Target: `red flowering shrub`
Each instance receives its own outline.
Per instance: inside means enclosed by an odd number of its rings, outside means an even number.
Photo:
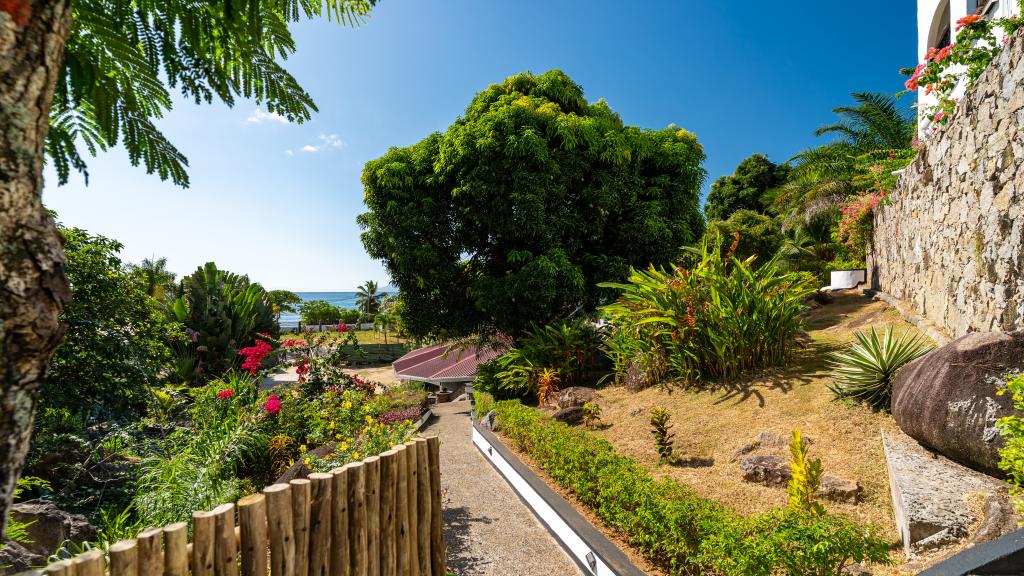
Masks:
[[[231,389],[225,389],[218,392],[217,397],[222,400],[229,400],[236,395],[235,391]]]
[[[256,345],[240,349],[239,355],[246,357],[242,365],[242,369],[248,371],[250,375],[254,376],[258,370],[264,357],[272,351],[272,347],[263,340],[256,340]]]
[[[273,416],[279,413],[282,405],[281,401],[276,394],[271,394],[268,398],[264,406],[264,408],[267,414]]]
[[[855,196],[841,203],[840,208],[841,214],[838,229],[839,240],[849,247],[852,255],[855,259],[863,261],[865,257],[865,248],[871,236],[873,222],[872,218],[873,210],[887,195],[883,192],[869,192],[863,195]]]
[[[418,407],[410,407],[406,408],[389,410],[383,413],[377,418],[377,422],[383,424],[394,424],[406,421],[416,420],[424,412]]]
[[[929,48],[922,63],[911,69],[902,70],[911,77],[904,83],[908,92],[924,87],[926,96],[935,93],[939,103],[922,110],[922,114],[936,124],[944,124],[958,103],[958,99],[952,97],[952,93],[961,82],[966,80],[967,85],[973,84],[1001,49],[993,30],[998,27],[1011,34],[1024,24],[1024,19],[1018,17],[988,20],[977,13],[961,17],[956,23],[956,43],[940,48]],[[963,66],[957,70],[953,66]]]
[[[310,370],[308,362],[306,358],[300,358],[296,363],[296,370],[298,377],[298,382],[302,384],[305,380],[305,376]]]
[[[337,332],[342,333],[348,332],[347,331],[347,324],[343,322],[338,324],[337,328]]]

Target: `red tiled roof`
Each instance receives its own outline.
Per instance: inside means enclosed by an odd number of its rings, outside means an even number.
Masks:
[[[502,352],[490,349],[479,350],[473,346],[453,349],[446,355],[448,344],[441,344],[415,350],[406,354],[394,362],[393,366],[398,378],[422,381],[471,381],[475,375],[477,366],[499,356]]]

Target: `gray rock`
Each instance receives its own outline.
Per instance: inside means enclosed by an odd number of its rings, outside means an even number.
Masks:
[[[627,413],[631,417],[635,417],[640,415],[645,412],[644,408],[642,407],[637,407],[632,409]]]
[[[6,569],[8,574],[14,574],[34,568],[45,566],[47,563],[48,555],[34,553],[26,548],[24,544],[16,542],[12,540],[5,540],[0,547],[0,572]]]
[[[758,455],[744,458],[740,461],[740,467],[743,479],[749,482],[761,484],[768,486],[785,486],[792,474],[790,467],[786,461],[781,457],[769,455]]]
[[[481,420],[481,424],[487,429],[492,431],[496,430],[496,410],[491,409]]]
[[[63,542],[68,540],[76,542],[95,541],[97,535],[95,529],[84,516],[63,511],[50,501],[30,501],[14,504],[11,509],[12,517],[21,522],[32,523],[27,527],[28,537],[32,542],[21,544],[29,552],[47,557],[56,551]]]
[[[758,450],[763,449],[775,451],[779,449],[788,449],[790,438],[785,436],[766,431],[761,431],[753,441],[742,446],[734,453],[730,461],[736,461],[742,456],[749,454]],[[807,437],[802,438],[805,447],[813,444],[813,441]]]
[[[582,407],[585,403],[593,401],[599,398],[599,394],[592,388],[575,386],[562,389],[558,393],[557,405],[561,408]]]
[[[892,402],[892,416],[907,435],[951,458],[973,468],[995,475],[1000,475],[998,451],[1004,443],[995,426],[996,419],[1012,413],[1011,400],[1005,396],[997,396],[995,383],[992,378],[1014,369],[1024,368],[1024,330],[1008,333],[985,332],[969,334],[939,348],[907,365],[898,373],[893,385]]]
[[[872,576],[871,570],[859,563],[855,563],[844,567],[841,572],[843,576]]]
[[[582,423],[584,416],[582,405],[573,407],[561,409],[552,414],[552,418],[557,421],[572,425]]]
[[[929,550],[945,547],[956,543],[967,536],[970,527],[977,520],[969,503],[974,495],[1000,492],[1002,483],[991,477],[963,466],[946,458],[933,454],[905,434],[883,432],[883,442],[888,470],[895,520],[903,541],[905,553],[910,556]]]
[[[818,497],[837,502],[842,502],[852,504],[856,504],[860,502],[863,489],[857,481],[840,479],[830,476],[823,476],[820,481],[819,488],[816,493]]]
[[[997,538],[1016,529],[1018,525],[1018,520],[1007,494],[1003,491],[995,493],[991,493],[986,497],[983,508],[983,520],[971,539],[971,544],[980,544]]]

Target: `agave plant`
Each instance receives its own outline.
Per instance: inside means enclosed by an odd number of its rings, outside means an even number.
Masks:
[[[834,353],[830,359],[830,367],[833,371],[833,381],[828,386],[837,397],[854,399],[865,402],[875,408],[887,408],[890,402],[893,382],[898,369],[929,352],[933,348],[919,337],[906,332],[896,339],[891,324],[886,329],[881,339],[873,327],[869,332],[858,332],[854,334],[856,340],[846,350]]]

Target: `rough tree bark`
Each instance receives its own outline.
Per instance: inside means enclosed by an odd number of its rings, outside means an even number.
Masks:
[[[64,257],[61,239],[52,219],[44,209],[41,201],[44,143],[49,124],[49,113],[63,53],[71,28],[71,0],[0,0],[0,538],[5,532],[13,490],[28,449],[39,388],[50,356],[60,343],[64,332],[58,318],[64,304],[71,299],[64,271]]]

